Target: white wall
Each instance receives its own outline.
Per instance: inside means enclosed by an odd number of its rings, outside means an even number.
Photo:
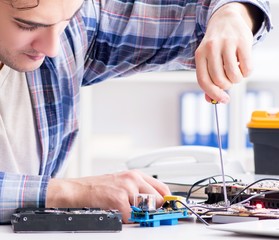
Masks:
[[[79,153],[85,162],[80,173],[83,175],[98,174],[117,170],[133,155],[149,151],[156,148],[171,146],[180,144],[179,113],[179,96],[186,90],[198,89],[195,78],[195,72],[154,73],[140,74],[129,78],[121,79],[114,79],[89,87],[83,88],[83,97],[88,99],[84,101],[92,101],[91,105],[87,103],[83,111],[83,121],[81,127],[81,141],[91,148],[84,147],[80,148]],[[80,166],[75,166],[75,169],[80,169]]]

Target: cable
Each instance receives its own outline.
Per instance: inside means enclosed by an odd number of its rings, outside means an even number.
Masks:
[[[217,177],[221,177],[221,175],[213,175],[213,176],[202,179],[194,183],[189,190],[187,195],[186,198],[186,202],[188,201],[190,197],[194,187],[197,185],[198,185],[208,180],[209,182],[212,178],[212,181],[213,179],[215,183],[219,183],[221,182],[217,182],[215,178]],[[227,177],[231,178],[233,183],[234,182],[236,181],[236,180],[230,176],[228,175],[224,175]],[[212,183],[210,183],[210,182],[206,185],[204,187]],[[232,182],[230,181],[225,181],[228,182]]]
[[[198,215],[205,215],[211,212],[225,212],[229,209],[226,207],[210,207],[202,205],[195,205],[191,206],[191,208],[204,209],[209,210],[204,212],[203,212]]]
[[[203,223],[208,226],[209,226],[209,224],[195,212],[189,207],[184,203],[179,200],[174,201],[177,203],[183,204],[182,205],[190,211],[192,212],[190,213],[192,213]]]
[[[279,179],[275,178],[262,178],[264,179],[260,179],[250,184],[241,190],[231,201],[232,204],[236,201],[239,196],[245,191],[249,189],[249,188],[257,183],[264,181],[269,181],[267,180],[275,181],[279,181]]]
[[[249,201],[254,198],[264,195],[272,194],[275,193],[279,193],[279,190],[275,190],[271,191],[268,191],[262,192],[258,194],[256,194],[242,201],[238,202],[238,204],[243,204]]]

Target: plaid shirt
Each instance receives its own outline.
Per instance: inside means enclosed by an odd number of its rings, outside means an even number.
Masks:
[[[133,1],[127,0],[85,0],[82,8],[72,20],[61,36],[60,41],[60,51],[58,56],[54,58],[46,58],[41,67],[35,71],[26,73],[36,119],[42,151],[39,176],[22,175],[4,172],[0,172],[0,222],[9,222],[11,213],[18,207],[44,207],[48,182],[50,178],[57,176],[67,157],[78,131],[78,121],[80,93],[81,86],[90,85],[112,77],[123,76],[145,71],[187,69],[195,69],[194,52],[204,35],[208,20],[214,11],[223,5],[236,0],[137,0]],[[260,7],[265,14],[266,20],[259,34],[264,34],[266,30],[270,30],[269,8],[266,0],[238,0],[238,2],[250,2]]]

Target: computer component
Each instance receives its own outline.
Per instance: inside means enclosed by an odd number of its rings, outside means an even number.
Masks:
[[[156,209],[156,199],[155,195],[151,194],[139,194],[134,196],[134,205],[130,207],[132,208],[131,215],[129,221],[139,223],[141,227],[157,227],[163,225],[176,225],[180,219],[188,218],[188,209],[183,206],[184,202],[184,198],[179,196],[164,196],[164,205],[160,208]]]
[[[117,232],[122,230],[122,215],[116,210],[108,210],[110,211],[94,208],[24,208],[18,208],[12,216],[11,222],[12,226],[14,232],[38,232],[45,231],[80,232]]]
[[[228,199],[232,204],[242,202],[247,200],[251,206],[255,206],[259,204],[264,208],[276,209],[279,208],[279,182],[277,181],[268,180],[256,183],[252,186],[248,187],[248,185],[241,182],[237,182],[231,183],[226,184],[226,188]],[[208,200],[204,202],[207,204],[212,204],[220,202],[224,200],[223,193],[223,184],[210,184],[205,188],[205,192],[208,196]]]

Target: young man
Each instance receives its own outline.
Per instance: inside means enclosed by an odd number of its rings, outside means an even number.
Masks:
[[[270,29],[269,8],[266,0],[199,0],[193,1],[137,0],[133,1],[119,0],[0,0],[0,118],[0,223],[9,222],[11,213],[18,207],[94,207],[118,209],[123,213],[123,221],[127,222],[134,193],[149,193],[157,195],[157,206],[162,204],[162,196],[170,193],[168,188],[158,181],[137,171],[130,171],[107,175],[73,179],[59,178],[59,173],[65,163],[78,130],[79,95],[81,87],[102,81],[106,79],[145,71],[187,69],[196,68],[198,82],[205,93],[207,100],[213,99],[225,103],[229,101],[229,96],[224,92],[251,72],[251,51],[253,43],[260,39],[264,33]]]

